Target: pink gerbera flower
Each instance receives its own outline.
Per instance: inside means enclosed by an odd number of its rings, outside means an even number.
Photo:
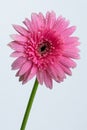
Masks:
[[[68,21],[64,18],[61,16],[57,18],[56,17],[55,13],[53,11],[51,12],[47,12],[45,17],[42,13],[37,14],[32,12],[31,19],[31,20],[27,19],[27,17],[23,23],[25,24],[26,28],[23,27],[19,25],[13,25],[14,29],[20,34],[13,34],[12,37],[13,41],[9,44],[12,49],[15,50],[11,55],[11,56],[16,57],[18,58],[13,62],[12,67],[13,70],[18,69],[16,76],[19,76],[19,81],[22,81],[23,84],[27,82],[36,75],[36,77],[39,83],[43,85],[43,81],[47,87],[51,88],[53,87],[52,82],[52,80],[54,80],[58,82],[62,82],[66,77],[66,74],[70,75],[72,74],[70,68],[72,68],[76,67],[76,63],[72,60],[74,59],[78,59],[79,57],[79,53],[78,55],[79,50],[77,47],[79,44],[78,37],[71,36],[73,35],[71,34],[75,31],[76,27],[74,26],[69,27],[69,21]]]

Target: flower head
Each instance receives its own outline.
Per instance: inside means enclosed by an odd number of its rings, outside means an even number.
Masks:
[[[72,33],[75,31],[76,27],[74,26],[69,27],[69,21],[68,21],[64,18],[61,16],[57,18],[56,17],[55,13],[53,11],[51,12],[47,12],[45,17],[42,13],[36,14],[37,13],[32,13],[31,18],[31,20],[30,20],[26,18],[24,22],[23,22],[26,27],[26,28],[23,27],[19,25],[13,25],[14,29],[20,34],[13,34],[12,37],[13,41],[8,45],[15,51],[10,55],[18,58],[13,62],[12,67],[13,70],[17,69],[18,71],[16,75],[17,76],[19,76],[19,81],[22,81],[23,84],[27,82],[31,79],[36,75],[38,81],[41,85],[44,82],[47,87],[52,88],[52,80],[54,80],[58,82],[62,82],[66,77],[66,74],[70,75],[72,74],[70,69],[76,67],[76,63],[72,60],[74,59],[78,59],[79,57],[79,53],[78,55],[79,50],[77,47],[79,44],[78,37],[72,36]]]

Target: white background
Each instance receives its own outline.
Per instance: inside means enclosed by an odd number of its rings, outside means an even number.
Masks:
[[[34,79],[33,79],[29,82],[23,86],[20,82],[19,84],[18,78],[15,78],[15,75],[16,71],[11,71],[11,65],[14,59],[9,57],[9,56],[12,51],[7,45],[11,40],[12,39],[8,36],[16,31],[12,28],[12,24],[18,24],[22,25],[22,22],[25,18],[26,17],[30,18],[31,13],[34,12],[41,12],[45,14],[47,10],[51,11],[52,10],[56,12],[57,16],[61,14],[65,17],[71,21],[71,25],[75,25],[77,26],[77,30],[75,33],[75,35],[79,36],[81,44],[80,47],[81,53],[80,51],[81,59],[75,62],[77,62],[77,67],[73,70],[73,74],[71,77],[67,76],[67,78],[64,82],[59,84],[55,82],[54,81],[54,86],[52,90],[47,89],[43,84],[43,86],[39,86],[36,96],[27,125],[26,130],[87,130],[87,78],[86,74],[87,70],[87,18],[87,1],[85,0],[42,0],[44,1],[38,0],[0,0],[0,130],[19,130],[20,128],[23,117],[26,107],[31,90],[33,85]]]

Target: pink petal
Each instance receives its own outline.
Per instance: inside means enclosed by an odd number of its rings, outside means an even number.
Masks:
[[[23,81],[24,79],[24,75],[23,75],[19,77],[19,81]],[[17,77],[17,74],[16,75]]]
[[[26,58],[22,57],[17,58],[14,62],[13,61],[12,68],[13,70],[18,69],[23,65],[26,60]]]
[[[77,37],[69,37],[67,38],[68,37],[64,38],[64,42],[67,43],[73,43],[78,41],[80,39]]]
[[[64,45],[75,45],[76,46],[80,45],[80,42],[78,40],[80,39],[77,37],[67,37],[69,38],[64,38]]]
[[[70,35],[76,30],[76,26],[71,26],[73,27],[70,27],[66,29],[62,32],[62,36],[64,36],[65,37]]]
[[[33,31],[31,21],[30,20],[26,18],[24,22],[23,20],[23,22],[29,30],[31,33]]]
[[[26,29],[19,25],[13,25],[13,26],[16,31],[22,35],[26,36],[27,37],[29,33]]]
[[[53,85],[52,84],[52,80],[51,76],[46,72],[48,71],[45,71],[43,72],[44,76],[44,80],[45,84],[48,88],[52,89]]]
[[[37,69],[36,65],[33,65],[28,76],[27,76],[26,80],[23,81],[23,83],[24,85],[27,81],[28,83],[28,80],[32,79],[35,75],[37,73]]]
[[[57,81],[58,81],[58,78],[56,70],[50,65],[47,69],[47,71],[52,78]],[[59,82],[60,82],[60,81],[59,80]]]
[[[59,33],[63,31],[64,29],[68,27],[69,23],[69,21],[66,21],[65,18],[64,19],[61,15],[60,18],[59,16],[55,23],[53,27],[53,29],[57,30],[58,33],[59,31]]]
[[[38,31],[39,27],[39,22],[38,15],[36,13],[32,13],[31,17],[33,26],[33,30],[36,31]]]
[[[69,68],[72,67],[72,68],[76,67],[76,64],[72,59],[65,57],[62,56],[62,58],[61,56],[59,62],[65,66]]]
[[[56,66],[54,62],[54,65],[50,65],[48,69],[47,70],[49,74],[50,74],[52,78],[58,82],[64,81],[62,80],[67,77],[65,75],[65,74],[63,70],[58,63]]]
[[[50,28],[50,30],[53,26],[56,20],[56,16],[54,12],[53,11],[51,12],[47,12],[46,15],[46,20],[47,28]]]
[[[64,51],[63,54],[63,56],[68,57],[75,59],[79,59],[80,58],[79,54],[74,52]]]
[[[27,83],[24,81],[26,81],[29,74],[29,71],[27,71],[27,72],[19,77],[19,81],[22,81],[22,85],[23,84]],[[18,73],[17,72],[16,76],[19,76],[19,70]]]
[[[64,72],[69,75],[72,75],[72,73],[70,69],[66,67],[62,64],[61,65],[61,66]]]
[[[79,48],[78,50],[77,45],[78,44],[80,43],[71,43],[73,44],[68,44],[64,45],[66,44],[62,45],[61,44],[61,48],[65,49],[66,50],[70,50],[71,51],[72,50],[74,52],[79,52]]]
[[[65,74],[60,65],[58,62],[59,61],[55,61],[58,63],[55,63],[54,67],[56,70],[59,78],[60,77],[61,79],[65,78]]]
[[[23,45],[20,44],[14,41],[13,40],[10,44],[9,42],[9,46],[13,49],[20,52],[24,52],[24,48]]]
[[[12,39],[16,41],[23,42],[27,42],[28,40],[28,38],[21,35],[16,34],[12,34],[14,35],[11,35]]]
[[[13,53],[12,52],[10,56],[13,57],[19,57],[24,56],[24,53],[15,51]]]
[[[40,12],[38,16],[39,18],[39,27],[40,29],[44,29],[45,25],[45,19],[42,13]]]
[[[38,69],[37,74],[37,79],[38,81],[42,86],[43,82],[43,77],[44,79],[43,75],[43,71],[39,71]]]
[[[30,70],[31,66],[32,66],[32,62],[30,61],[26,61],[22,66],[20,69],[19,74],[19,76],[23,75],[23,74],[29,70]]]

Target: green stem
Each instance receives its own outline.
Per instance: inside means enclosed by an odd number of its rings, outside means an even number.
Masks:
[[[31,94],[27,105],[27,106],[24,117],[22,123],[20,130],[25,130],[25,129],[28,119],[30,112],[33,102],[38,86],[38,82],[36,78]]]

